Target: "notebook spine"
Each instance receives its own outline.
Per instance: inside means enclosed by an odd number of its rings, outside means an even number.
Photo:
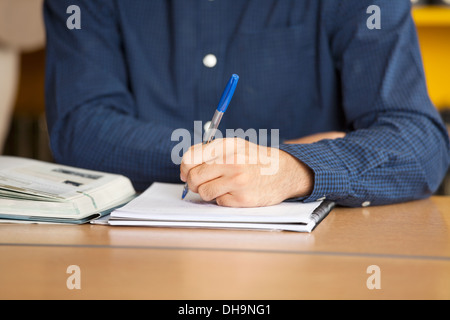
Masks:
[[[323,201],[314,211],[311,215],[311,220],[312,218],[315,222],[315,226],[317,226],[331,211],[335,206],[335,202],[331,201]]]

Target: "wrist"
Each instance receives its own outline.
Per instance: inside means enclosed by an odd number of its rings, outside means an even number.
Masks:
[[[297,158],[286,152],[280,149],[280,170],[279,174],[281,174],[284,181],[285,193],[285,199],[288,199],[304,197],[311,195],[314,187],[314,174],[313,170]]]

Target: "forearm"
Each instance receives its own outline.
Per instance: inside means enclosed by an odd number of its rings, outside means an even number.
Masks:
[[[447,133],[441,124],[431,118],[417,114],[397,112],[388,112],[379,116],[376,122],[365,128],[361,128],[351,133],[347,134],[345,138],[334,140],[325,140],[312,144],[290,145],[282,145],[280,148],[294,156],[307,165],[313,170],[315,182],[312,194],[302,200],[312,201],[324,198],[335,201],[342,206],[378,205],[423,198],[432,194],[438,187],[448,167],[449,150]]]

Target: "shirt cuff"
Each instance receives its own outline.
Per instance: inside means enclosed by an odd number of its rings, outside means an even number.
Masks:
[[[325,200],[330,200],[334,201],[341,200],[349,195],[350,191],[350,184],[349,173],[343,163],[330,147],[327,141],[323,141],[311,144],[281,144],[280,149],[290,154],[298,159],[314,171],[314,187],[311,195],[301,198],[290,200],[301,200],[305,202],[309,202]]]

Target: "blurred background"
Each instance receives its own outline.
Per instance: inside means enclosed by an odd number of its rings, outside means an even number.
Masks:
[[[45,120],[44,84],[45,62],[45,30],[42,17],[42,6],[43,0],[0,0],[0,153],[14,155],[51,161],[52,159],[48,144],[48,139]]]
[[[44,82],[45,72],[45,31],[42,19],[42,0],[0,0],[0,154],[13,155],[47,161],[53,161],[50,149],[45,119]],[[411,0],[414,6],[412,13],[417,26],[429,92],[432,100],[450,129],[450,0]],[[448,174],[438,193],[450,195],[450,175]]]

